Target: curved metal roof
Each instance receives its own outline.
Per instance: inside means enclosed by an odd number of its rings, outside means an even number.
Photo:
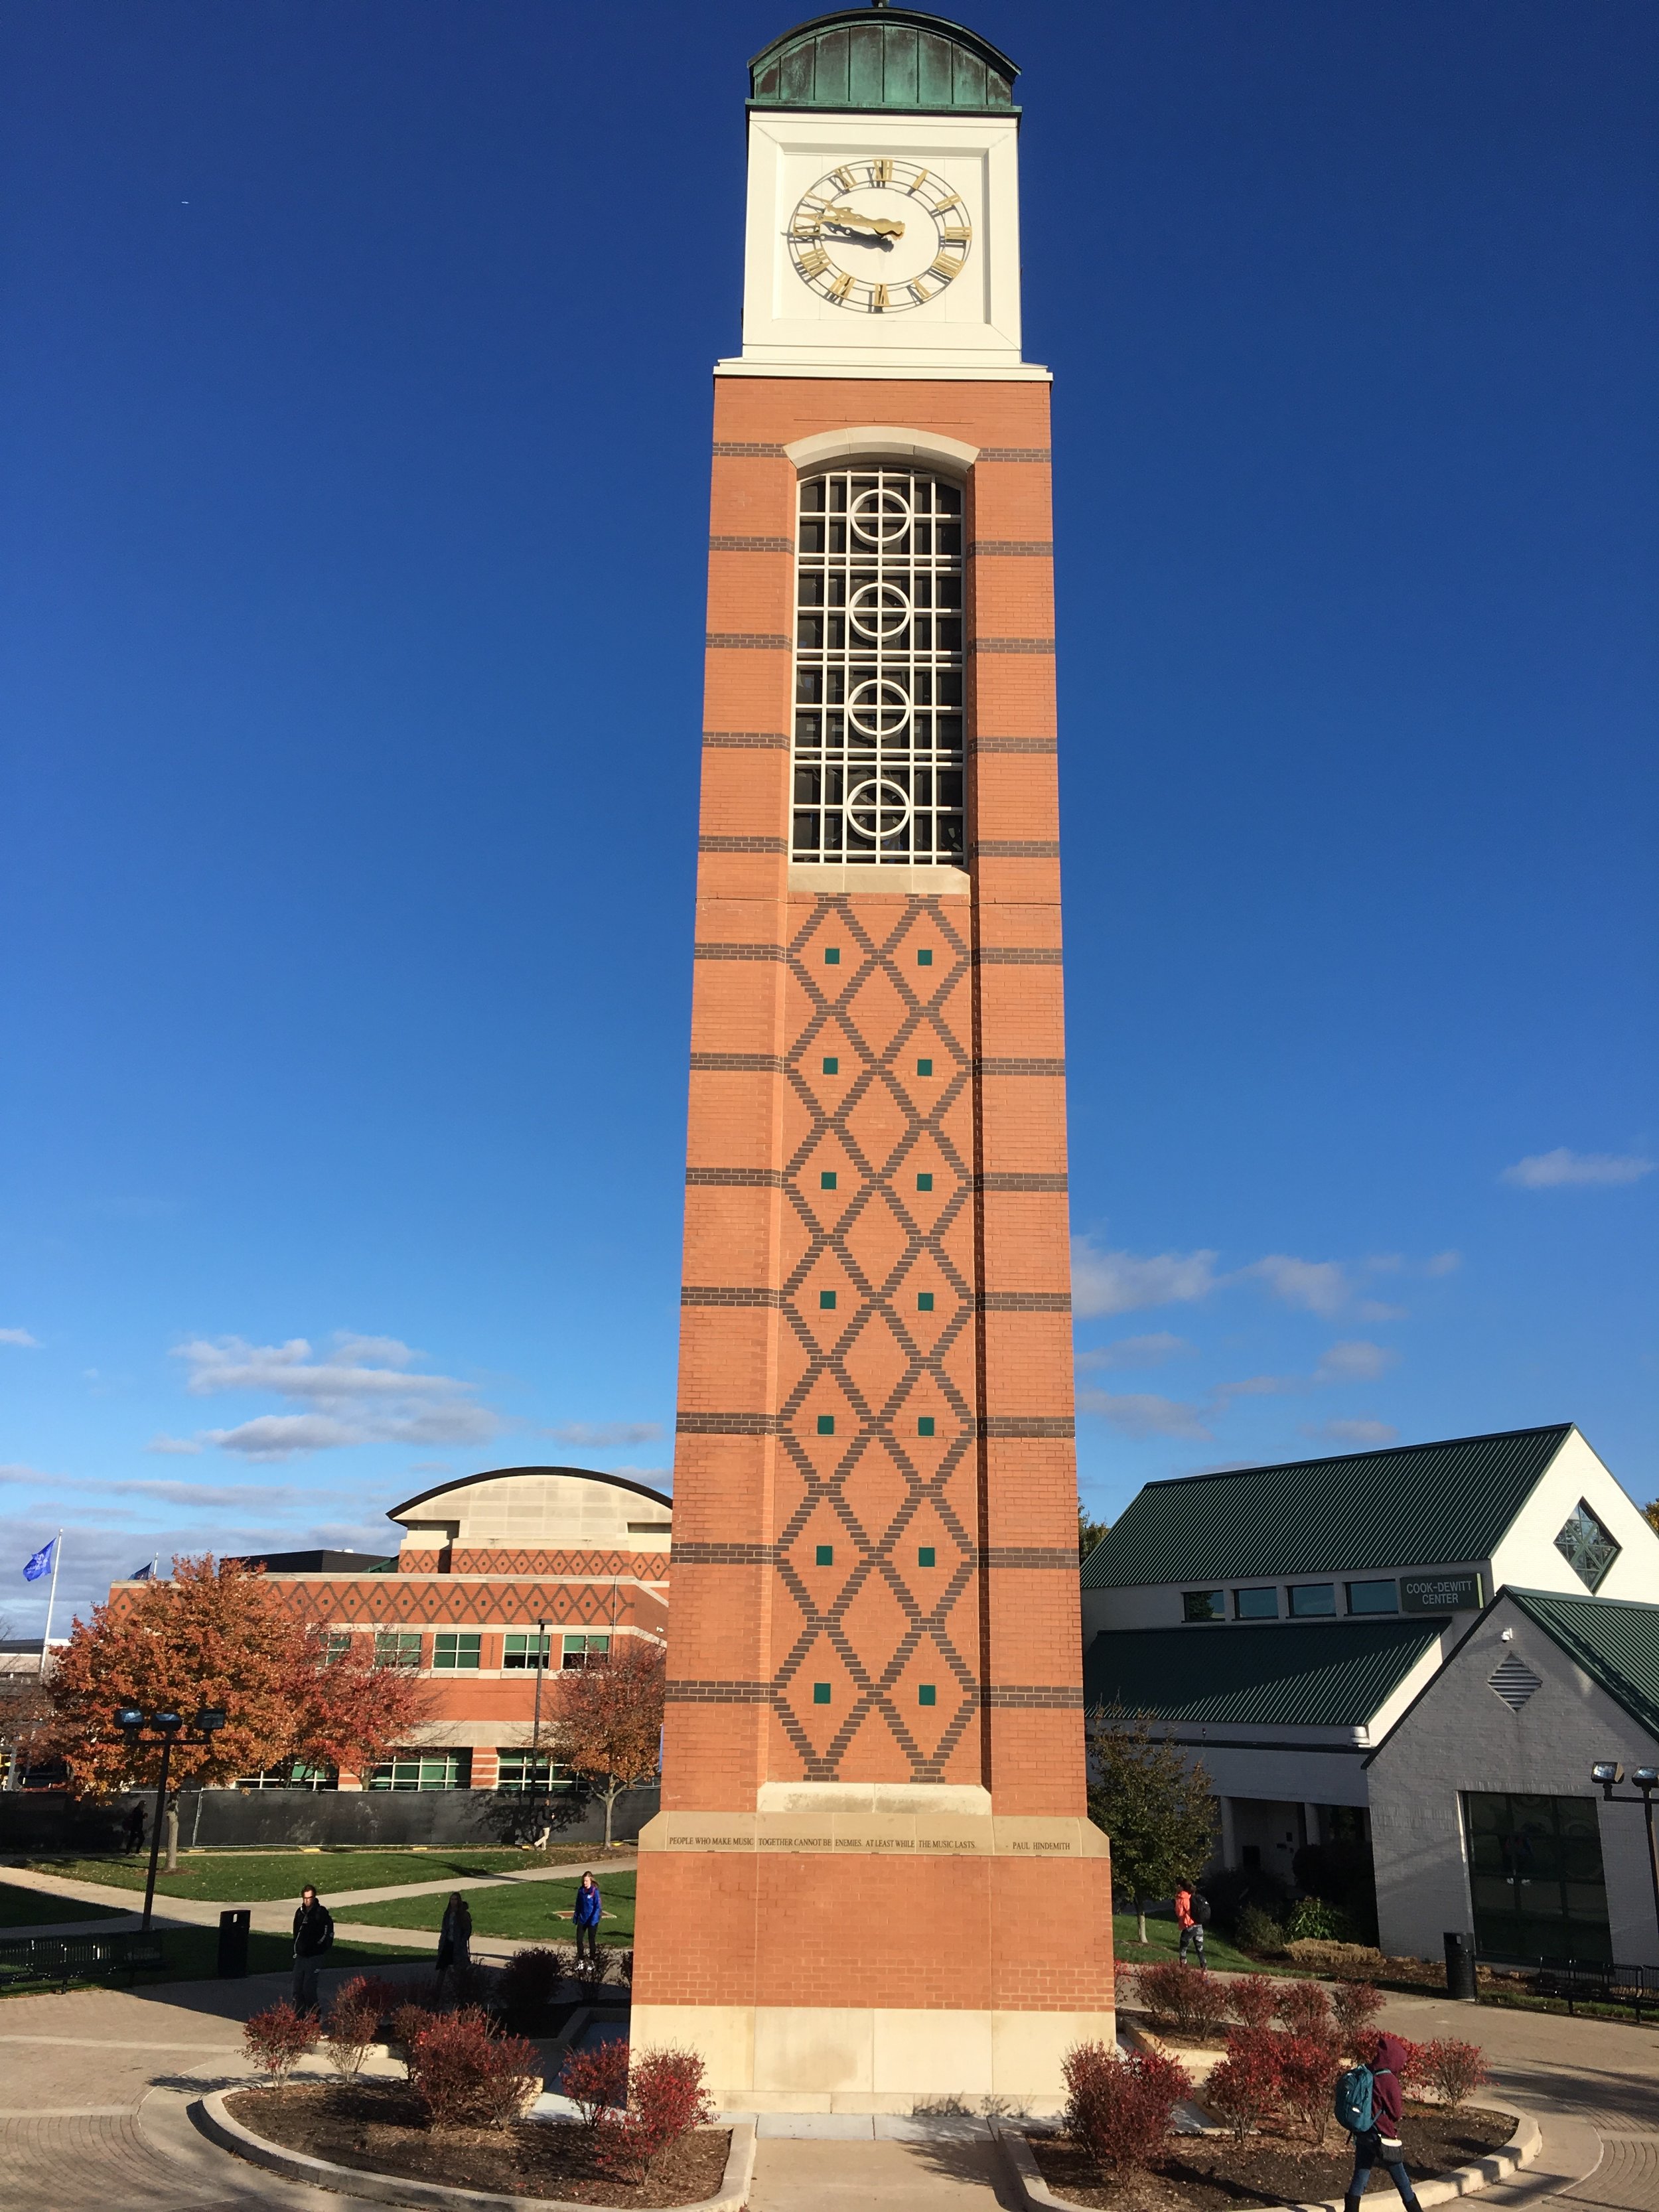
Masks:
[[[521,1466],[489,1470],[441,1483],[388,1511],[386,1516],[396,1521],[435,1498],[488,1481],[524,1476],[553,1476],[578,1479],[627,1490],[672,1510],[671,1496],[619,1475],[570,1466]]]
[[[1018,66],[977,33],[946,19],[905,8],[877,7],[840,9],[799,25],[763,49],[750,62],[751,106],[764,107],[925,112],[1012,112],[1012,88]]]

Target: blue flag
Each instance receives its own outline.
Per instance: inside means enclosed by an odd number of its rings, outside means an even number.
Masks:
[[[22,1571],[24,1579],[32,1582],[44,1577],[50,1573],[52,1563],[52,1556],[58,1540],[55,1536],[39,1550],[28,1559]]]

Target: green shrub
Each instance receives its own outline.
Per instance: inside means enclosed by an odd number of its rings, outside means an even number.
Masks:
[[[1239,1948],[1248,1952],[1271,1954],[1281,1951],[1285,1939],[1284,1929],[1279,1922],[1261,1906],[1247,1903],[1240,1911],[1236,1928],[1236,1939]]]
[[[1284,1923],[1285,1941],[1313,1940],[1350,1943],[1358,1940],[1352,1917],[1340,1907],[1314,1895],[1299,1899],[1291,1907]]]

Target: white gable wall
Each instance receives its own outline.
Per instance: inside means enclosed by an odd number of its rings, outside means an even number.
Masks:
[[[1572,1430],[1543,1474],[1517,1517],[1496,1547],[1492,1564],[1493,1584],[1551,1591],[1581,1597],[1592,1594],[1554,1544],[1555,1536],[1582,1499],[1589,1504],[1621,1547],[1620,1554],[1595,1593],[1595,1596],[1652,1602],[1659,1598],[1659,1537],[1577,1429]]]
[[[536,1549],[615,1549],[640,1552],[668,1551],[671,1534],[670,1508],[652,1497],[587,1476],[533,1471],[465,1484],[434,1494],[401,1516],[408,1531],[406,1548],[438,1548],[447,1541],[466,1547],[517,1547]]]
[[[1627,1766],[1654,1763],[1659,1747],[1515,1606],[1500,1597],[1375,1755],[1368,1770],[1381,1945],[1388,1954],[1439,1958],[1445,1931],[1467,1932],[1473,1924],[1459,1792],[1510,1791],[1594,1799],[1598,1808],[1614,1960],[1659,1966],[1659,1944],[1640,1805],[1604,1802],[1589,1777],[1595,1761],[1620,1758]],[[1519,1655],[1543,1685],[1516,1713],[1488,1686],[1502,1658]]]

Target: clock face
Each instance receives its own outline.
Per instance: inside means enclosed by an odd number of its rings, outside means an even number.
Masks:
[[[787,234],[790,254],[800,279],[820,295],[854,313],[902,313],[939,295],[964,268],[973,243],[970,220],[961,198],[946,180],[917,164],[896,159],[860,158],[830,170],[804,195],[791,216]]]

